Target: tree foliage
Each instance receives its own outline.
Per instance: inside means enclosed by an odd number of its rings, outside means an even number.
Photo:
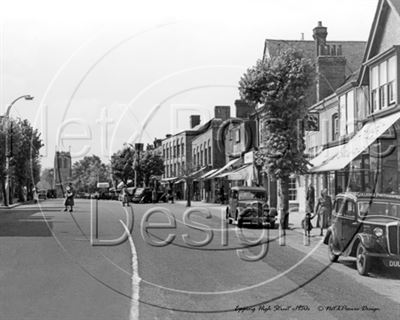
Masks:
[[[164,165],[163,158],[155,151],[148,148],[147,148],[140,160],[139,165],[143,181],[144,181],[145,185],[149,185],[150,178],[153,176],[159,176],[163,174],[164,172]]]
[[[112,173],[114,178],[127,184],[129,180],[133,180],[135,175],[134,168],[135,151],[129,147],[124,147],[123,149],[113,154],[111,158],[111,167]]]
[[[96,189],[98,182],[107,182],[111,183],[110,167],[104,164],[98,156],[93,155],[91,156],[86,156],[82,159],[74,163],[72,167],[72,182],[78,192],[84,192],[93,193]]]
[[[113,176],[118,180],[128,184],[128,180],[134,180],[135,176],[135,169],[137,172],[137,180],[139,185],[143,184],[148,185],[152,176],[161,176],[164,172],[164,167],[163,158],[158,154],[154,148],[148,147],[138,156],[139,160],[137,161],[136,153],[134,149],[130,147],[125,147],[113,155],[111,159],[111,168]]]
[[[28,120],[16,119],[9,118],[7,127],[5,123],[6,119],[2,120],[0,134],[0,174],[3,196],[5,198],[5,175],[6,177],[5,167],[6,157],[5,152],[6,134],[7,136],[9,163],[9,170],[11,185],[11,199],[16,195],[21,201],[23,198],[23,188],[25,187],[30,191],[40,179],[40,149],[43,145],[39,132],[31,126]]]
[[[305,147],[303,129],[303,123],[307,113],[306,94],[314,78],[313,67],[311,61],[304,59],[300,52],[289,49],[268,60],[259,60],[255,66],[247,70],[240,80],[239,87],[241,98],[247,102],[261,104],[261,110],[264,132],[262,132],[265,149],[265,158],[264,169],[271,175],[278,178],[286,178],[293,173],[305,173],[308,162],[304,154]]]

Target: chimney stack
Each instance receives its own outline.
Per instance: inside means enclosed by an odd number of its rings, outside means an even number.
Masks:
[[[313,29],[313,37],[315,41],[316,46],[317,56],[321,55],[320,54],[320,47],[326,45],[327,31],[327,27],[322,26],[322,22],[320,20],[318,23],[318,26]]]
[[[192,129],[198,125],[200,124],[200,115],[191,115],[190,118],[190,128]]]
[[[236,113],[236,117],[239,118],[249,118],[250,114],[254,113],[255,111],[254,107],[242,100],[235,100]]]
[[[224,121],[230,118],[230,106],[215,106],[214,109],[214,118],[220,119],[223,121]]]

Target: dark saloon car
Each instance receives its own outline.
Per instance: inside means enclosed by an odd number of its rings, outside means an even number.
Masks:
[[[382,262],[386,267],[400,269],[400,196],[389,194],[378,194],[356,193],[346,192],[336,196],[332,212],[332,225],[329,227],[323,242],[328,245],[328,254],[331,261],[336,262],[340,256],[350,256],[356,258],[356,264],[359,274],[364,275],[368,274],[373,263],[378,262]]]
[[[153,200],[152,195],[152,189],[147,187],[144,188],[137,188],[132,199],[133,204],[134,203],[152,203]],[[163,201],[163,202],[167,202],[167,198],[164,192],[160,191],[157,191],[157,195],[156,202]]]
[[[276,217],[275,210],[269,210],[267,202],[267,194],[266,189],[259,187],[232,187],[229,196],[229,205],[226,210],[226,217],[229,223],[237,223],[237,225],[240,229],[244,223],[254,224],[260,226],[268,225],[272,228],[275,228]]]

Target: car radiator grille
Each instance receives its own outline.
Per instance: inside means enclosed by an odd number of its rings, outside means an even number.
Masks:
[[[394,254],[398,254],[400,253],[399,248],[400,250],[400,226],[396,225],[393,225],[388,227],[389,253]]]

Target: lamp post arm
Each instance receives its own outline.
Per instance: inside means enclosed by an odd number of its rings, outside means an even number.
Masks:
[[[5,117],[9,117],[9,114],[12,107],[17,101],[23,98],[27,99],[28,100],[32,100],[33,98],[32,96],[28,95],[23,95],[17,98],[13,101],[11,102],[6,111]]]

